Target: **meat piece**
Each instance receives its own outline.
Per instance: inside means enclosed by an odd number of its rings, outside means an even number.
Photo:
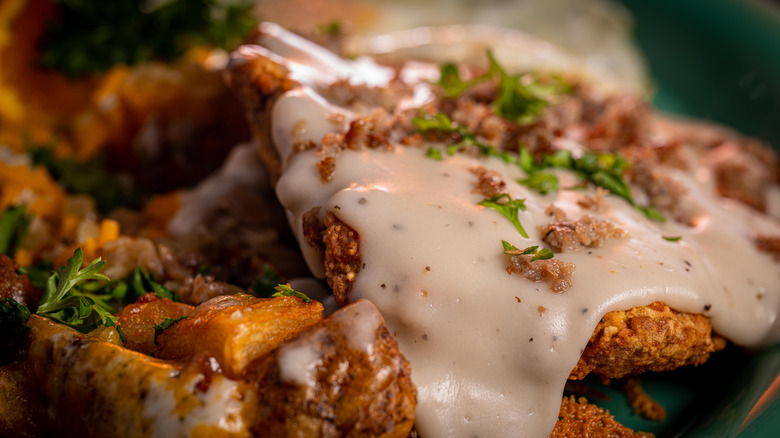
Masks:
[[[563,293],[572,285],[572,275],[576,266],[572,263],[565,263],[557,259],[539,260],[532,261],[533,255],[516,255],[511,257],[511,263],[506,269],[508,274],[517,273],[529,280],[536,282],[546,281],[550,283],[550,290],[557,293]]]
[[[254,418],[258,420],[252,432],[265,436],[295,436],[350,437],[376,436],[406,438],[409,434],[415,419],[416,391],[411,381],[409,364],[399,351],[396,343],[385,327],[383,319],[376,308],[368,301],[360,300],[344,308],[280,348],[260,368],[258,386],[259,400]]]
[[[244,292],[244,290],[236,286],[215,280],[213,276],[203,276],[199,274],[194,277],[189,277],[185,279],[183,284],[176,291],[181,301],[193,305],[198,305],[218,296],[231,295]]]
[[[495,196],[506,192],[506,183],[503,179],[500,173],[480,166],[471,169],[472,173],[477,176],[478,180],[476,185],[475,192],[483,195],[488,198],[491,198]]]
[[[11,298],[20,303],[30,306],[36,306],[41,296],[41,292],[35,289],[27,276],[18,272],[19,267],[14,260],[4,254],[0,254],[0,299],[5,298]]]
[[[595,329],[578,363],[570,375],[569,379],[581,379],[592,372],[607,378],[620,378],[627,375],[633,375],[648,371],[665,371],[688,365],[700,365],[707,361],[711,353],[725,347],[725,340],[712,333],[711,324],[705,315],[678,312],[659,302],[647,306],[636,307],[628,311],[615,311],[607,313]]]
[[[608,238],[620,238],[625,237],[629,234],[624,230],[605,220],[598,220],[589,215],[584,215],[576,221],[561,221],[553,222],[547,225],[539,227],[538,232],[543,236],[543,240],[556,252],[569,252],[576,251],[584,247],[601,247]]]
[[[322,320],[323,306],[318,302],[305,303],[302,299],[294,297],[280,297],[268,299],[261,299],[246,295],[216,297],[200,305],[186,318],[169,327],[158,337],[156,354],[158,358],[180,361],[187,361],[202,352],[216,359],[226,376],[235,379],[241,379],[272,351],[282,344]]]
[[[191,314],[195,308],[188,305],[172,301],[166,298],[158,298],[152,293],[147,293],[139,298],[136,302],[125,307],[118,315],[118,323],[125,335],[126,339],[125,345],[128,349],[148,355],[152,355],[156,351],[154,326],[163,323],[166,318],[176,319]]]
[[[359,251],[359,234],[339,219],[332,212],[328,212],[325,217],[325,224],[326,230],[324,239],[325,255],[325,266],[328,283],[333,290],[336,302],[341,305],[349,303],[349,294],[354,280],[361,267],[361,259]]]
[[[608,437],[633,438],[651,438],[652,434],[640,432],[635,432],[629,428],[618,423],[609,412],[592,404],[588,403],[584,396],[577,399],[573,396],[562,398],[560,411],[557,422],[550,438]]]

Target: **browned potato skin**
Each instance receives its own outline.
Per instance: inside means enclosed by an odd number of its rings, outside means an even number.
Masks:
[[[190,316],[173,325],[157,337],[156,357],[176,361],[185,361],[200,353],[204,353],[215,358],[220,365],[224,374],[231,379],[241,379],[270,353],[280,345],[323,319],[323,305],[315,301],[306,304],[301,298],[285,296],[267,299],[258,298],[247,295],[218,296],[198,306]]]
[[[660,301],[646,306],[636,307],[626,311],[613,311],[605,315],[595,329],[587,346],[569,378],[574,379],[581,379],[592,372],[607,378],[618,378],[650,371],[656,372],[670,370],[687,365],[700,365],[707,361],[711,353],[725,347],[725,340],[717,335],[713,336],[711,325],[708,318],[702,315],[674,311]]]
[[[152,355],[156,351],[154,326],[163,323],[166,318],[177,319],[191,314],[195,308],[189,305],[175,302],[165,298],[158,298],[152,293],[147,293],[139,298],[136,302],[125,307],[117,316],[119,318],[118,323],[126,337],[125,348],[148,355]]]
[[[257,423],[251,430],[258,435],[281,437],[408,437],[413,425],[416,400],[416,390],[411,381],[409,364],[401,354],[395,341],[386,329],[377,309],[367,301],[360,300],[342,309],[276,351],[258,370],[260,376],[257,389],[259,400],[256,413]],[[279,357],[296,348],[314,348],[322,353],[306,385],[297,385],[284,380]],[[368,353],[351,347],[349,337],[362,328],[355,323],[356,313],[368,313],[381,322]]]

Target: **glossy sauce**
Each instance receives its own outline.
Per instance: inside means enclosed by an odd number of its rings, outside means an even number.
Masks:
[[[272,112],[274,142],[286,166],[276,190],[292,224],[302,243],[302,215],[314,206],[323,206],[359,233],[363,265],[354,282],[351,299],[365,298],[376,304],[412,366],[412,377],[418,389],[417,427],[423,437],[522,436],[547,436],[555,424],[564,385],[597,323],[605,313],[662,301],[678,311],[708,314],[715,330],[740,346],[760,347],[780,338],[777,316],[780,309],[780,266],[767,254],[758,252],[750,239],[755,233],[780,235],[778,221],[756,213],[739,204],[717,197],[705,171],[695,175],[674,173],[674,177],[690,189],[684,201],[697,204],[702,212],[694,227],[650,221],[619,197],[607,196],[610,209],[603,213],[581,210],[576,199],[595,192],[566,190],[543,196],[515,182],[524,172],[496,158],[471,158],[463,155],[447,156],[440,162],[425,157],[425,148],[395,146],[393,151],[341,151],[331,181],[323,183],[315,165],[321,158],[314,149],[292,155],[292,133],[303,121],[310,129],[304,134],[315,140],[336,127],[321,123],[334,110],[352,118],[349,108],[337,108],[314,94],[317,82],[305,83],[278,100]],[[552,202],[574,220],[585,214],[610,221],[628,232],[628,237],[608,240],[603,247],[557,254],[556,259],[576,264],[571,288],[561,295],[550,291],[547,283],[535,283],[505,271],[510,259],[503,252],[501,239],[521,248],[543,244],[536,228],[552,221],[543,211]],[[485,197],[475,192],[477,178],[470,170],[478,165],[500,172],[513,199],[524,198],[527,208],[518,217],[531,238],[525,239],[498,211],[477,205]],[[301,246],[313,271],[322,275],[321,260],[305,243]],[[572,174],[560,170],[561,180],[577,181]],[[674,243],[662,236],[682,236]]]

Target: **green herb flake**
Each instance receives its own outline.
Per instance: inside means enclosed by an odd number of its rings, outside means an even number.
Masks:
[[[531,262],[539,260],[545,260],[553,258],[554,254],[552,250],[547,248],[543,248],[539,249],[539,246],[531,246],[521,250],[503,239],[502,244],[505,254],[512,256],[523,255],[532,255]]]
[[[287,284],[281,284],[277,285],[275,289],[278,291],[271,296],[273,297],[290,296],[297,297],[304,300],[304,302],[309,303],[312,301],[306,294],[296,291],[290,287],[289,283]]]
[[[682,238],[682,236],[664,236],[666,235],[662,236],[663,239],[668,241],[671,242],[677,242],[681,240]]]
[[[484,199],[484,200],[478,203],[478,205],[494,209],[500,213],[512,223],[523,237],[528,238],[528,235],[524,229],[519,219],[519,211],[521,210],[525,211],[526,208],[524,199],[512,199],[510,195],[505,193]]]
[[[542,172],[533,173],[522,179],[518,179],[517,182],[544,195],[558,190],[559,186],[558,180],[556,176],[550,173]]]
[[[13,258],[16,252],[23,242],[28,230],[30,222],[30,218],[27,214],[25,205],[20,205],[6,207],[0,217],[0,253],[1,253]]]
[[[438,149],[433,147],[429,147],[426,152],[426,157],[437,161],[441,161],[443,160],[443,156],[442,155],[441,150]]]

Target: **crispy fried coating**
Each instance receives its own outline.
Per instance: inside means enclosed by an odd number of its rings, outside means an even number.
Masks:
[[[255,417],[257,421],[252,431],[261,436],[300,437],[407,437],[413,425],[416,400],[416,390],[411,382],[409,364],[401,354],[395,341],[384,326],[384,321],[376,308],[369,301],[360,300],[341,309],[311,329],[304,332],[297,338],[279,348],[260,368],[261,377],[258,382],[259,400]]]
[[[648,371],[663,371],[675,369],[681,366],[702,364],[709,358],[710,353],[725,347],[725,341],[717,335],[713,336],[709,319],[703,315],[678,312],[659,302],[646,306],[636,307],[627,311],[613,311],[605,315],[594,331],[578,363],[570,375],[569,379],[581,379],[592,372],[607,378],[620,378],[627,375],[633,375]]]
[[[315,301],[308,303],[297,297],[279,297],[267,299],[256,298],[248,295],[219,296],[198,306],[190,316],[172,325],[158,336],[156,356],[160,358],[178,361],[187,361],[202,352],[216,359],[226,376],[235,379],[243,378],[260,361],[281,344],[322,320],[323,316],[323,305]]]
[[[649,438],[655,435],[642,432],[635,432],[631,429],[618,423],[608,411],[588,403],[584,396],[577,399],[573,396],[562,398],[561,407],[558,420],[549,438],[607,437],[622,438]]]

